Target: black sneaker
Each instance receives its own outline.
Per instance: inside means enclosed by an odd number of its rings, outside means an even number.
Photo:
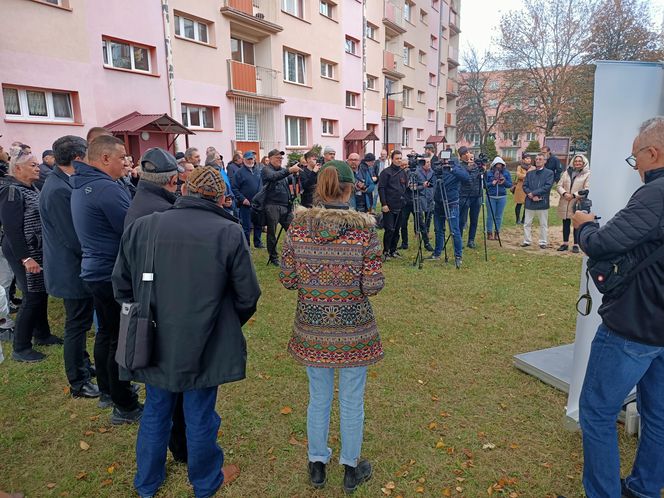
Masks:
[[[355,468],[344,464],[345,470],[343,485],[345,493],[350,494],[354,492],[359,486],[370,479],[372,475],[372,466],[368,460],[360,460]]]
[[[473,249],[477,248],[476,247],[476,243],[474,241],[470,241],[467,243],[467,247]]]
[[[63,345],[64,342],[63,339],[51,334],[51,335],[43,339],[39,339],[35,338],[33,341],[35,345],[42,346]]]
[[[308,466],[309,476],[310,482],[314,488],[319,489],[324,488],[326,481],[326,465],[322,462],[308,462]]]
[[[100,397],[100,392],[97,385],[90,382],[85,382],[80,388],[75,390],[73,388],[71,391],[71,396],[74,398],[96,398]]]
[[[574,245],[572,249],[572,253],[577,254],[581,251],[580,250],[578,245]]]
[[[429,244],[425,244],[424,247],[426,251],[433,252],[434,250],[434,248]]]
[[[113,402],[110,394],[104,393],[100,393],[100,397],[97,406],[100,409],[105,409],[109,408],[113,406]]]
[[[425,259],[432,260],[440,260],[440,256],[438,255],[432,254],[432,255]]]
[[[44,354],[34,350],[35,349],[30,348],[19,352],[15,351],[12,352],[12,359],[19,362],[33,363],[38,362],[44,360],[46,356]]]
[[[280,267],[280,264],[278,260],[274,260],[272,259],[268,261],[268,265],[279,267]]]
[[[409,244],[401,244],[399,247],[399,249],[403,250],[407,250],[409,246],[407,245]]]
[[[130,424],[139,422],[142,416],[143,412],[143,407],[139,403],[139,406],[133,410],[129,411],[122,410],[116,407],[113,408],[111,419],[111,424],[115,425]]]
[[[567,251],[569,248],[568,244],[564,243],[557,249],[557,251],[562,252]]]

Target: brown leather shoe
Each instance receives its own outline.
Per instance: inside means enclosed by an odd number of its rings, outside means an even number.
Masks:
[[[224,476],[224,480],[222,484],[222,487],[228,486],[234,482],[238,477],[240,473],[240,469],[238,465],[234,464],[230,464],[222,466],[222,472]]]

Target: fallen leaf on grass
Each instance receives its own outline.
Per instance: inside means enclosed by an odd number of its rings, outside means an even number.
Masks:
[[[496,448],[496,445],[492,443],[487,443],[482,446],[482,449],[487,450],[491,450]]]
[[[423,494],[425,490],[426,489],[422,486],[418,486],[415,491],[417,493]]]
[[[417,380],[418,384],[419,384],[423,385],[424,383],[424,381],[420,379]]]
[[[451,415],[447,412],[443,411],[440,414],[440,416],[445,418],[450,416]]]
[[[107,486],[111,485],[113,481],[112,480],[110,477],[109,479],[103,480],[101,483],[102,486]]]
[[[90,436],[94,434],[94,432],[89,430],[85,432],[84,435],[86,436]]]
[[[113,474],[116,468],[115,464],[113,464],[107,468],[107,472],[110,474]]]
[[[63,393],[67,395],[68,394],[70,394],[70,387],[66,386],[67,387],[63,387]]]
[[[395,482],[391,481],[387,483],[381,489],[382,493],[387,496],[390,496],[396,487]]]
[[[86,478],[87,476],[87,472],[83,471],[81,471],[75,476],[76,480],[82,480]]]
[[[52,483],[47,483],[46,486],[48,489],[54,489],[56,487],[56,483],[50,482]]]
[[[99,419],[100,417],[100,415],[94,415],[96,416],[91,416],[88,418],[92,421],[95,421]]]
[[[374,370],[370,370],[372,371],[369,371],[368,375],[370,378],[374,378],[374,379],[378,377],[378,373]]]
[[[70,415],[70,419],[72,420],[76,418],[77,418],[77,414],[73,413],[71,414]]]
[[[546,316],[546,313],[540,313],[542,314],[538,314],[537,317],[540,318]]]
[[[457,486],[455,489],[456,491],[460,493],[463,492],[463,488],[461,486]]]
[[[90,445],[86,442],[82,440],[79,442],[79,446],[81,450],[86,451],[90,449]]]
[[[435,445],[436,449],[440,449],[445,448],[446,445],[445,444],[441,438]]]
[[[473,458],[473,454],[469,449],[465,448],[463,448],[462,451],[464,454],[468,459],[472,459]]]
[[[288,406],[284,406],[280,411],[281,414],[283,415],[287,415],[292,413],[292,408]]]
[[[438,401],[441,399],[438,396],[434,395],[432,395],[431,398],[432,401]]]
[[[431,430],[433,430],[437,428],[437,424],[436,422],[432,422],[428,425],[428,429]]]
[[[102,434],[109,432],[109,429],[104,427],[100,427],[99,429],[98,427],[98,432]]]
[[[518,449],[519,447],[519,445],[515,443],[513,443],[509,445],[510,449]]]
[[[546,468],[549,469],[552,467],[552,464],[547,462],[546,463],[542,463],[541,465]]]
[[[450,497],[452,496],[452,492],[451,492],[450,488],[443,488],[441,494],[445,497]]]
[[[509,495],[509,498],[518,498],[520,496],[519,493],[515,492],[511,492]]]
[[[68,491],[64,491],[59,494],[60,497],[66,497],[70,496],[70,493]]]

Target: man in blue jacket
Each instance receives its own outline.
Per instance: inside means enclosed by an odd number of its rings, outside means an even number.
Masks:
[[[81,277],[91,289],[99,321],[99,329],[96,336],[94,353],[99,387],[103,395],[109,395],[114,405],[111,421],[115,424],[132,423],[141,420],[142,408],[129,382],[120,381],[115,355],[118,342],[120,314],[120,307],[114,298],[111,277],[123,231],[125,217],[130,204],[130,194],[115,181],[122,176],[126,152],[123,142],[115,137],[105,135],[98,137],[88,145],[88,163],[75,162],[76,175],[72,177],[73,190],[71,200],[72,219],[82,250]]]
[[[467,241],[467,248],[476,248],[475,238],[482,205],[482,182],[481,178],[485,170],[484,165],[480,162],[475,162],[473,155],[468,147],[463,146],[458,149],[461,167],[467,171],[468,175],[468,180],[464,181],[460,188],[460,203],[459,222],[460,232],[463,234],[466,224],[469,219],[469,229]]]
[[[350,206],[356,210],[362,212],[367,212],[371,211],[372,194],[375,188],[375,184],[372,180],[371,175],[368,169],[362,167],[360,163],[360,156],[356,153],[350,153],[347,159],[347,162],[353,171],[355,178],[355,192],[350,201]]]
[[[251,202],[253,198],[262,186],[261,176],[260,172],[256,166],[255,155],[253,152],[246,152],[243,156],[243,164],[235,173],[232,177],[232,189],[235,194],[237,203],[239,207],[239,216],[247,242],[250,244],[251,233],[252,229],[251,212]],[[265,247],[261,244],[262,226],[254,226],[253,230],[254,248],[261,248]]]
[[[65,311],[64,344],[64,362],[66,375],[69,382],[71,395],[76,398],[96,398],[100,396],[99,388],[90,381],[86,348],[86,334],[91,328],[93,320],[93,299],[89,288],[80,277],[82,253],[80,244],[72,222],[71,205],[72,188],[69,179],[75,172],[72,162],[83,160],[87,151],[87,143],[83,138],[69,135],[60,138],[53,143],[54,156],[57,164],[46,178],[39,200],[42,228],[44,268],[44,279],[48,294],[63,299]]]
[[[456,269],[460,268],[462,264],[462,256],[463,244],[461,230],[459,224],[459,211],[460,185],[469,181],[470,177],[467,168],[461,165],[456,161],[452,161],[449,165],[437,166],[437,175],[434,187],[434,219],[435,241],[434,251],[430,259],[439,260],[445,245],[445,223],[448,222],[452,235]],[[449,212],[449,218],[446,217]]]
[[[588,498],[602,497],[651,498],[660,497],[664,487],[664,326],[664,263],[661,257],[628,280],[623,290],[615,295],[605,295],[598,311],[602,321],[593,340],[579,403],[579,418],[583,436],[584,461],[583,484]],[[631,167],[639,172],[644,185],[633,194],[627,205],[602,227],[596,223],[594,214],[577,211],[571,220],[578,233],[580,246],[589,258],[600,261],[626,256],[637,264],[662,247],[664,232],[664,117],[657,117],[644,122],[632,147],[632,154],[626,160]],[[620,459],[616,422],[625,400],[636,384],[637,388],[637,401],[641,422],[641,432],[634,464],[628,477],[620,480]]]
[[[531,245],[532,241],[532,223],[535,216],[538,217],[540,229],[539,248],[546,249],[548,242],[548,211],[550,204],[550,192],[554,182],[554,173],[545,167],[545,155],[540,153],[536,156],[535,163],[535,170],[529,171],[526,175],[523,185],[523,189],[526,194],[525,207],[524,240],[520,247],[526,247]]]

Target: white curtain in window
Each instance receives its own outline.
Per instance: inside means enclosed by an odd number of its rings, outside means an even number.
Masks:
[[[18,90],[11,88],[3,88],[4,103],[5,109],[6,114],[19,115],[21,114],[19,101]]]
[[[63,93],[53,92],[52,95],[53,99],[54,115],[57,118],[72,118],[72,112],[70,98],[69,94]]]
[[[127,69],[132,69],[131,58],[130,45],[115,42],[111,42],[111,46],[112,62],[113,67]]]
[[[28,109],[31,116],[48,116],[46,100],[46,96],[44,92],[31,91],[27,91]]]

